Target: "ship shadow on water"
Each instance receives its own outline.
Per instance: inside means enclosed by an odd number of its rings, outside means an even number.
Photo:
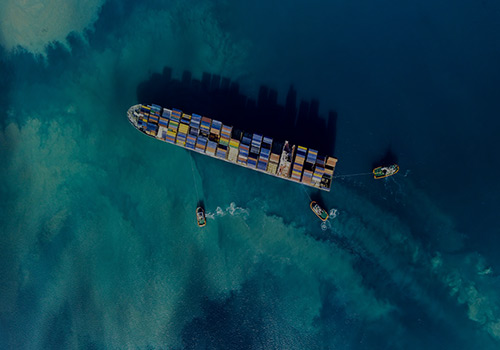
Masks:
[[[389,146],[383,155],[372,163],[372,169],[373,169],[380,166],[389,166],[393,164],[397,164],[398,162],[398,158],[396,154],[393,151],[390,146]]]
[[[180,80],[172,78],[172,69],[166,66],[161,74],[157,73],[151,75],[149,79],[139,84],[137,88],[137,95],[139,103],[148,104],[154,103],[168,108],[177,107],[189,114],[194,113],[218,120],[237,129],[253,133],[260,133],[279,142],[289,141],[293,144],[300,145],[318,150],[321,155],[334,156],[337,124],[337,113],[331,110],[326,117],[319,115],[319,101],[314,99],[310,101],[301,100],[298,104],[296,91],[293,85],[289,88],[284,105],[278,104],[278,95],[277,91],[261,84],[257,99],[242,94],[239,90],[239,84],[228,79],[215,74],[203,73],[201,80],[193,78],[191,71],[184,71]]]
[[[311,200],[317,202],[320,207],[324,208],[328,211],[327,207],[323,199],[321,191],[317,190],[318,191],[314,191],[309,194]]]

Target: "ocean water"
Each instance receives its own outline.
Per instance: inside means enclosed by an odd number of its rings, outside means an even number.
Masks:
[[[124,1],[0,1],[0,349],[498,349],[500,345],[500,232],[497,220],[499,187],[500,5],[494,1],[422,1],[414,3],[395,1],[263,1],[233,2],[220,0]],[[256,100],[262,84],[276,91],[281,105],[292,83],[300,100],[317,99],[322,117],[332,109],[338,114],[334,154],[339,160],[331,193],[324,193],[183,150],[141,135],[127,123],[126,110],[138,101],[138,89],[167,66],[178,80],[186,70],[197,80],[206,73],[219,75],[239,84],[240,92]],[[396,176],[377,182],[369,176],[341,176],[368,172],[389,148],[402,168]],[[309,209],[309,197],[320,197],[331,216],[322,225]],[[193,216],[198,200],[204,201],[209,223],[202,231],[197,227]]]

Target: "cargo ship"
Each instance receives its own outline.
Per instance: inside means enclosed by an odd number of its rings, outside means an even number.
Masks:
[[[155,104],[147,105],[140,104],[130,107],[127,113],[129,122],[138,130],[151,137],[180,147],[247,168],[280,178],[299,183],[326,191],[330,191],[337,158],[319,155],[317,150],[298,145],[293,145],[287,141],[283,143],[261,134],[245,132],[224,124],[220,121],[196,114],[187,114],[176,108],[168,109]]]

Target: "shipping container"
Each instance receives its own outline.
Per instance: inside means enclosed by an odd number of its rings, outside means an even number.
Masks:
[[[324,173],[324,168],[317,164],[315,167],[315,169],[313,175],[312,182],[315,186],[319,186],[320,183]]]
[[[260,149],[263,137],[262,135],[258,134],[253,134],[252,136],[250,152],[257,154],[261,153],[260,152]]]
[[[196,148],[195,149],[200,152],[204,153],[206,148],[207,142],[207,138],[201,135],[200,134],[197,138],[196,144]]]
[[[239,153],[239,147],[240,143],[238,140],[234,139],[230,139],[229,145],[229,149],[228,158],[231,162],[237,162],[237,158]]]
[[[171,115],[172,111],[168,109],[164,108],[162,113],[162,117],[168,119],[172,118],[171,117]]]
[[[213,141],[208,140],[206,149],[205,153],[209,154],[210,155],[215,155],[217,145],[218,144]]]
[[[211,120],[210,118],[202,117],[200,125],[200,134],[205,137],[208,138],[210,131]]]
[[[166,137],[166,141],[173,143],[175,143],[176,133],[177,132],[170,130],[172,129],[168,129]]]
[[[191,115],[183,113],[182,112],[181,122],[185,124],[189,125],[191,119]]]
[[[212,120],[211,128],[210,129],[210,133],[218,135],[220,135],[221,130],[222,126],[222,124],[221,122],[216,120]]]
[[[312,171],[308,170],[304,170],[303,172],[303,176],[301,181],[306,184],[310,185],[311,184],[312,176]]]
[[[196,136],[190,134],[187,136],[186,143],[185,147],[190,149],[194,150],[196,145]]]
[[[232,127],[224,125],[223,124],[221,131],[221,141],[228,142],[224,145],[228,146],[226,145],[228,144],[230,139],[231,139]]]
[[[336,158],[332,157],[328,157],[326,162],[325,169],[325,174],[331,176],[333,175],[334,170],[337,160]]]
[[[249,152],[249,146],[245,144],[241,143],[240,144],[238,158],[238,163],[246,165]]]
[[[187,136],[185,134],[179,133],[178,132],[176,140],[176,144],[181,146],[185,146],[186,142],[186,140]]]
[[[303,166],[307,152],[307,148],[306,148],[302,146],[298,146],[297,149],[294,162],[292,168],[292,174],[291,178],[296,181],[301,181],[302,176]]]
[[[249,153],[247,161],[247,166],[252,168],[256,168],[257,164],[258,155],[254,153]]]
[[[227,157],[227,147],[223,145],[219,145],[217,148],[216,155],[219,158],[226,159]]]
[[[161,126],[168,127],[168,119],[163,117],[159,117],[159,125]]]
[[[168,128],[164,126],[160,125],[158,129],[158,131],[156,137],[159,139],[166,141],[166,139]]]

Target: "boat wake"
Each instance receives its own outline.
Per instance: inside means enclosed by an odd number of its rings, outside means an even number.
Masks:
[[[334,209],[330,209],[329,213],[329,217],[327,221],[321,223],[321,227],[322,231],[326,231],[330,229],[332,229],[332,222],[338,215],[338,209],[332,208]]]
[[[401,181],[397,181],[395,178],[391,177],[385,179],[384,186],[385,190],[392,196],[390,197],[386,197],[383,199],[389,199],[396,202],[396,203],[400,203],[405,199],[406,195],[402,184]]]
[[[241,207],[236,206],[235,202],[231,202],[229,206],[224,209],[222,209],[219,205],[216,209],[215,212],[206,212],[206,218],[213,219],[217,217],[223,217],[229,214],[229,215],[234,216],[240,216],[244,218],[245,220],[249,215],[249,210]]]

